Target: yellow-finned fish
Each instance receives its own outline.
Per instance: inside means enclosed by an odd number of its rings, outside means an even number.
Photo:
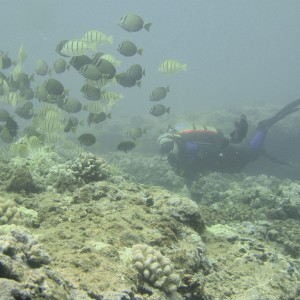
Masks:
[[[121,45],[120,43],[117,49],[119,53],[125,56],[129,57],[134,55],[137,53],[140,55],[144,54],[143,53],[143,48],[138,49],[138,47],[132,42],[128,40],[126,40],[121,43]]]
[[[58,60],[57,58],[53,64],[53,68],[55,72],[55,73],[59,74],[63,73],[67,68],[68,71],[70,67],[63,58],[58,58]]]
[[[26,50],[25,49],[23,45],[21,45],[19,50],[18,53],[19,62],[22,64],[26,60],[27,56]]]
[[[128,14],[122,17],[119,24],[118,25],[125,30],[129,32],[136,32],[144,28],[145,30],[149,31],[151,26],[151,23],[145,23],[143,19],[139,16],[131,13],[128,13]]]
[[[165,98],[167,94],[170,90],[169,91],[169,86],[165,87],[158,87],[152,90],[151,94],[150,95],[150,101],[159,101]]]
[[[183,70],[184,71],[188,70],[187,69],[187,64],[180,63],[180,62],[176,60],[170,59],[171,60],[166,60],[162,62],[158,69],[160,72],[169,73],[176,73]]]
[[[40,59],[39,60],[38,59],[36,63],[35,70],[36,74],[40,76],[44,76],[48,74],[49,75],[51,76],[51,70],[48,65],[44,60]]]

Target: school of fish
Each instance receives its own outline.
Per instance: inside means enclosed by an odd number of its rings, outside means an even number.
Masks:
[[[2,146],[1,153],[5,151],[25,157],[32,151],[44,147],[62,146],[78,153],[82,152],[85,147],[89,147],[99,142],[91,127],[113,117],[113,109],[125,95],[113,91],[114,84],[126,88],[141,87],[142,81],[146,76],[146,72],[140,64],[133,64],[126,70],[121,69],[122,60],[110,54],[99,51],[102,45],[106,44],[113,48],[113,36],[109,35],[98,30],[91,30],[86,32],[80,37],[58,41],[53,47],[59,57],[51,63],[39,58],[30,73],[25,71],[24,63],[28,55],[24,46],[20,46],[17,59],[12,59],[5,51],[0,51],[0,138]],[[121,28],[129,33],[129,37],[114,47],[124,59],[137,55],[143,56],[144,48],[130,40],[130,35],[142,30],[149,31],[152,24],[143,20],[140,16],[130,13],[123,16],[118,24]],[[73,97],[70,90],[59,79],[59,75],[65,72],[77,72],[82,79],[80,90],[82,98]],[[119,144],[116,149],[126,152],[136,147],[136,142],[147,130],[141,127],[128,128],[126,136]],[[174,59],[163,60],[158,68],[159,72],[173,74],[187,69],[187,65]],[[170,91],[169,86],[159,86],[152,89],[145,98],[149,101],[162,101]],[[170,112],[170,108],[160,103],[152,106],[149,113],[155,117],[159,117]],[[82,118],[86,113],[86,118]]]

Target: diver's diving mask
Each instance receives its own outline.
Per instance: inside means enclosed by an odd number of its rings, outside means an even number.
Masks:
[[[165,133],[165,134],[160,135],[157,140],[157,142],[159,146],[159,150],[162,155],[166,155],[173,150],[174,146],[174,144],[173,135],[169,133]]]

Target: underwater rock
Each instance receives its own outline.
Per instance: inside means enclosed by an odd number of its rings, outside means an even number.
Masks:
[[[17,281],[4,278],[0,278],[0,283],[1,295],[2,299],[8,300],[23,299],[32,299],[31,297],[31,293],[26,288],[23,284],[17,282]]]
[[[130,291],[121,291],[123,292],[115,291],[106,291],[102,293],[98,294],[95,293],[91,291],[88,291],[88,295],[92,298],[91,299],[110,300],[142,300],[142,298],[141,298]]]
[[[280,197],[279,196],[277,200],[278,204],[277,208],[274,212],[273,217],[279,219],[291,218],[297,220],[299,220],[300,216],[300,184],[295,182],[286,181],[279,186],[279,189],[277,193]]]
[[[204,221],[201,217],[200,209],[198,205],[193,201],[187,198],[185,198],[166,192],[164,196],[154,200],[153,210],[157,209],[159,207],[158,213],[164,215],[170,216],[180,222],[189,226],[195,230],[196,232],[201,233],[204,231],[205,227]]]
[[[49,255],[42,249],[41,245],[32,245],[28,254],[27,255],[27,261],[29,266],[33,268],[38,268],[44,265],[50,264],[51,260]]]
[[[40,268],[44,265],[50,264],[50,258],[49,256],[31,235],[19,229],[14,229],[3,235],[0,235],[0,272],[1,276],[0,281],[1,299],[42,299],[69,299],[68,284],[58,277],[48,269]]]
[[[148,155],[137,153],[126,155],[126,156],[121,153],[111,153],[106,155],[105,154],[105,158],[110,165],[115,166],[118,170],[130,175],[132,181],[149,185],[155,185],[164,187],[170,190],[180,192],[185,183],[184,179],[180,177],[175,174],[166,160],[162,160],[159,155]]]

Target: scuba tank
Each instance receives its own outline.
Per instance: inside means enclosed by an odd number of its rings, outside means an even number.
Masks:
[[[175,127],[175,129],[179,134],[185,145],[186,151],[191,153],[194,152],[201,152],[214,151],[212,152],[218,151],[224,147],[225,143],[225,139],[222,131],[217,129],[213,127],[200,125],[186,125],[180,124]]]

